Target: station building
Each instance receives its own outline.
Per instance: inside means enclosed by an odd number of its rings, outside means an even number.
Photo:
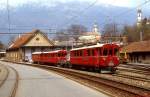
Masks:
[[[123,47],[121,51],[122,52],[126,52],[127,56],[127,57],[129,60],[129,62],[135,62],[142,63],[146,63],[150,64],[150,40],[146,41],[143,41],[130,43],[129,45]]]
[[[32,54],[33,52],[37,52],[48,51],[52,49],[54,45],[53,41],[50,41],[46,35],[42,32],[39,30],[34,30],[31,32],[29,32],[22,35],[16,39],[14,43],[10,45],[8,49],[6,51],[6,59],[12,61],[32,61]]]

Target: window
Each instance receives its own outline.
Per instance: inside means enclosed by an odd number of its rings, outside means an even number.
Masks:
[[[110,48],[109,51],[109,55],[113,55],[112,52],[113,54],[112,49],[113,48]]]
[[[59,54],[54,54],[54,57],[57,57],[58,55]]]
[[[77,56],[79,56],[79,51],[77,51]]]
[[[99,48],[99,55],[103,55],[101,53],[101,48]]]
[[[81,49],[80,54],[81,57],[83,55],[83,51]]]
[[[77,56],[77,54],[75,50],[74,52],[74,56]]]
[[[108,51],[105,47],[103,51],[103,56],[107,56]]]
[[[39,41],[41,39],[38,37],[37,36],[36,41]]]
[[[87,50],[87,55],[90,56],[90,50]]]
[[[91,51],[91,56],[94,56],[95,55],[94,50],[93,48]]]
[[[58,53],[58,57],[62,56],[60,55],[62,54]]]
[[[114,48],[114,55],[117,55],[118,51],[118,49],[116,48]]]

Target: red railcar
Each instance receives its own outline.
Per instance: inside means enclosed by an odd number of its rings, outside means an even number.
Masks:
[[[104,69],[108,69],[112,71],[114,71],[116,66],[120,65],[119,64],[119,59],[117,55],[118,49],[119,51],[119,46],[115,44],[100,44],[96,45],[85,47],[73,49],[70,52],[70,64],[72,64],[74,66],[83,66],[88,68],[88,67],[97,69],[99,70]]]
[[[32,61],[35,63],[41,62],[40,61],[42,57],[41,56],[42,52],[34,52],[36,53],[32,53]]]
[[[42,52],[36,52],[32,54],[32,59],[34,63],[50,63],[54,65],[61,64],[61,63],[65,63],[66,61],[66,57],[67,53],[66,50],[55,50],[57,51],[44,52],[40,53]]]

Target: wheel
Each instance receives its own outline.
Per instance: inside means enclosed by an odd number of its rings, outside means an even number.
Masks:
[[[57,63],[56,67],[57,65],[57,67],[61,67],[60,64],[61,63]]]
[[[111,73],[114,73],[112,74],[116,73],[116,68],[111,68],[110,72],[111,70]]]
[[[72,64],[68,64],[68,68],[72,68],[73,67]]]
[[[95,67],[95,71],[98,73],[101,73],[101,68],[97,67]]]

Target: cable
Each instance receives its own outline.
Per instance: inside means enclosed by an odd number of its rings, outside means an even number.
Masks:
[[[140,4],[137,6],[133,8],[123,12],[118,14],[119,15],[116,15],[113,17],[118,19],[120,16],[127,14],[132,11],[140,7],[141,7],[150,2],[150,0],[146,0],[146,1],[141,4]],[[107,23],[103,22],[104,23],[100,23],[104,25]]]
[[[80,14],[82,14],[90,8],[95,5],[98,1],[99,0],[96,0],[87,7],[81,11],[80,10]],[[74,20],[75,18],[79,17],[79,15],[75,15],[67,21],[69,21],[69,22],[66,22],[60,25],[60,27],[62,27],[63,29],[64,25],[66,25],[70,24],[70,21],[70,20]]]
[[[20,29],[21,28],[17,29],[19,28],[10,28],[11,21],[10,20],[10,15],[9,4],[9,0],[7,0],[7,7],[8,17],[9,27],[5,29],[1,29],[4,30],[8,29],[10,33],[10,30],[31,30],[34,28],[28,29],[30,28],[26,29],[25,27]],[[90,7],[94,6],[97,2],[98,0],[95,1],[83,10],[80,12],[83,13],[87,10],[86,9],[92,8]],[[116,17],[114,18],[119,17],[128,13],[134,9],[132,9],[129,10],[124,12],[123,12],[115,16]],[[148,0],[143,3],[134,8],[135,9],[136,8],[140,6],[142,6],[148,3],[150,0]],[[71,20],[73,20],[80,15],[76,15],[72,17]],[[49,28],[45,26],[46,27],[42,29],[44,30],[49,30]],[[71,22],[69,21],[68,23],[64,23],[63,27],[65,24],[67,25]],[[106,24],[106,22],[102,23],[99,24]],[[32,27],[30,26],[25,26],[28,27]],[[61,25],[61,27],[62,27],[62,26]]]
[[[77,34],[73,34],[59,33],[47,33],[49,32],[43,34],[47,34],[48,36],[48,34],[52,35],[65,36],[87,36],[89,35]],[[34,33],[14,33],[10,32],[12,33],[0,33],[0,35],[21,35],[19,34],[24,35],[29,35]],[[113,37],[120,37],[122,35],[112,35],[114,36],[110,36]],[[111,37],[106,35],[105,35],[101,35],[101,37]]]
[[[10,32],[10,26],[11,22],[10,19],[10,15],[9,4],[9,0],[7,0],[7,13],[8,21],[8,25],[9,29],[8,27],[9,34]]]

